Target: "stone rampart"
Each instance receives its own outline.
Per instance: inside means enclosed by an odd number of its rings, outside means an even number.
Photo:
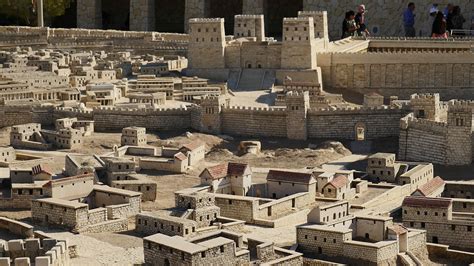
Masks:
[[[224,133],[236,135],[257,136],[287,137],[286,126],[286,109],[276,108],[266,108],[244,107],[237,106],[229,108],[223,109],[222,116],[222,130]]]
[[[33,265],[46,265],[44,266],[63,265],[67,266],[71,265],[70,261],[69,248],[65,241],[58,241],[54,239],[29,239],[25,240],[21,239],[10,240],[4,245],[2,245],[2,257],[0,257],[0,263],[3,265],[22,265],[26,266]]]
[[[356,131],[356,126],[360,126],[364,128],[364,135],[365,139],[372,139],[381,137],[398,136],[399,128],[399,121],[405,111],[396,107],[380,107],[374,108],[352,107],[346,108],[337,108],[315,109],[310,109],[308,112],[307,124],[308,122],[308,138],[326,138],[349,139],[355,139]]]
[[[120,131],[124,128],[130,126],[146,127],[149,130],[184,130],[190,128],[191,124],[191,119],[190,110],[182,108],[149,110],[145,109],[130,109],[102,108],[94,108],[94,118],[96,130],[107,131]]]
[[[410,115],[401,120],[401,125],[399,141],[399,152],[398,157],[400,160],[425,161],[441,164],[446,164],[447,139],[448,129],[447,123],[443,122],[439,122],[423,119],[418,119]]]

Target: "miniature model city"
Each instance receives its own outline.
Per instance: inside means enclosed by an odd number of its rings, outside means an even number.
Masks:
[[[235,15],[234,36],[226,35],[223,18],[193,18],[188,21],[189,34],[16,27],[0,27],[0,176],[1,180],[0,215],[0,265],[241,265],[333,265],[337,263],[360,265],[466,265],[474,262],[474,182],[471,175],[466,179],[440,175],[438,169],[453,172],[472,166],[474,148],[472,95],[474,86],[474,39],[446,40],[379,38],[352,38],[329,42],[327,13],[303,11],[295,18],[283,19],[281,41],[266,36],[263,15]]]

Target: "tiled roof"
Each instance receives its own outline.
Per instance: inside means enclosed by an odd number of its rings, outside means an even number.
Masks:
[[[240,163],[235,163],[229,162],[228,165],[227,173],[228,175],[237,176],[242,176],[245,172],[248,166],[248,164]]]
[[[290,182],[299,183],[304,183],[306,184],[311,183],[312,177],[313,177],[312,173],[293,172],[285,171],[274,170],[270,170],[267,176],[267,180],[278,181]]]
[[[174,157],[179,160],[182,161],[187,159],[186,155],[185,155],[181,152],[180,152],[176,154],[175,153]]]
[[[189,143],[183,145],[182,147],[188,150],[192,151],[198,148],[203,145],[200,141],[193,141]]]
[[[403,206],[416,207],[437,208],[446,208],[450,206],[452,202],[452,200],[447,198],[436,198],[417,196],[410,196],[405,198],[403,202]]]
[[[227,163],[223,163],[218,165],[206,168],[203,172],[206,171],[208,172],[212,179],[218,179],[223,178],[227,176],[228,165]]]
[[[326,186],[330,184],[336,188],[341,188],[347,185],[348,181],[348,180],[347,176],[338,174],[340,175],[336,175],[336,177],[326,185]]]
[[[440,177],[438,176],[428,182],[417,189],[416,191],[420,192],[423,196],[429,196],[445,184],[444,180]]]
[[[387,228],[389,229],[396,233],[398,235],[403,234],[407,232],[408,232],[407,228],[403,226],[398,224],[395,224]]]

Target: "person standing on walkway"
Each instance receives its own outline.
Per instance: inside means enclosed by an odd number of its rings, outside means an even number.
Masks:
[[[414,12],[415,8],[415,4],[412,2],[410,2],[407,8],[403,14],[403,19],[405,32],[405,36],[408,37],[414,37],[416,36],[416,32],[414,27],[415,23],[415,16]]]
[[[453,9],[451,21],[452,23],[452,30],[458,30],[462,32],[454,32],[453,31],[453,35],[461,36],[465,34],[463,33],[462,33],[463,28],[463,24],[467,21],[466,20],[461,13],[461,10],[459,6],[455,6]],[[450,32],[449,28],[448,31],[449,32]]]
[[[365,5],[362,4],[358,6],[358,12],[355,17],[355,21],[358,27],[358,29],[357,31],[359,36],[370,36],[370,33],[367,27],[366,22],[366,15],[367,11],[366,10]]]
[[[447,31],[447,23],[445,18],[443,12],[439,11],[436,16],[435,20],[433,24],[432,33],[432,38],[442,38],[447,39],[448,36]]]
[[[343,39],[352,36],[358,36],[357,29],[358,31],[358,27],[355,21],[355,12],[351,10],[351,11],[346,12],[344,22],[343,20],[342,31],[343,33],[341,38]]]

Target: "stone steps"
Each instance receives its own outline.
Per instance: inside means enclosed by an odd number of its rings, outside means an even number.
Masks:
[[[266,71],[262,69],[244,69],[242,71],[238,85],[237,91],[243,91],[260,90],[262,85],[262,80],[264,79],[265,73]]]

